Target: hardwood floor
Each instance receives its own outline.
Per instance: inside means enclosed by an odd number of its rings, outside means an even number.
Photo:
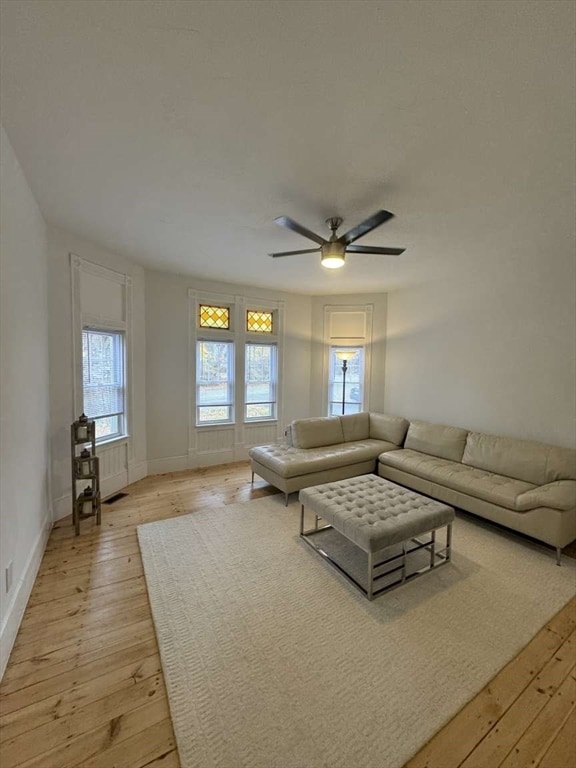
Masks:
[[[91,520],[83,521],[81,535],[76,538],[69,518],[59,522],[53,529],[0,690],[0,766],[11,768],[180,768],[136,536],[137,524],[184,514],[209,506],[246,501],[275,493],[275,489],[259,480],[252,488],[247,463],[243,463],[150,477],[130,486],[128,496],[109,506],[103,504],[102,525],[98,529]],[[575,598],[465,707],[408,763],[406,768],[518,768],[576,768],[576,602]]]

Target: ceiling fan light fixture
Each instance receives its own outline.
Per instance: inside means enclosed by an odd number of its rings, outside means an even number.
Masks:
[[[336,269],[345,265],[345,254],[346,246],[340,242],[334,241],[330,241],[321,246],[321,265],[330,269]]]

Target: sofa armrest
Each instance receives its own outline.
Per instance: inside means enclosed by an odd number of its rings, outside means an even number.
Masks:
[[[576,481],[572,480],[561,480],[537,487],[518,495],[515,504],[515,509],[519,511],[525,511],[540,507],[547,507],[562,510],[567,510],[576,507]]]

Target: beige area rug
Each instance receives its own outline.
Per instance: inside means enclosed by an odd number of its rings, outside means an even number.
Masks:
[[[454,561],[370,603],[297,536],[299,507],[295,500],[286,508],[280,496],[208,510],[138,527],[138,533],[182,768],[398,768],[490,680],[575,593],[576,562],[566,559],[562,567],[556,567],[554,552],[459,517],[454,525]]]

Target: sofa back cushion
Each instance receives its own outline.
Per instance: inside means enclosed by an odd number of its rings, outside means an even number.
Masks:
[[[371,413],[369,415],[369,437],[394,443],[396,445],[401,445],[408,429],[409,422],[402,417],[395,416],[379,413]]]
[[[291,434],[293,446],[299,448],[313,448],[332,445],[344,442],[344,438],[341,421],[339,416],[333,416],[331,417],[307,418],[293,421],[291,425]]]
[[[420,421],[411,421],[404,445],[405,448],[410,449],[449,460],[460,462],[464,452],[468,431],[462,428],[447,426]]]
[[[341,422],[343,433],[344,441],[347,442],[360,440],[364,440],[370,437],[370,420],[368,412],[363,412],[355,414],[347,414],[339,417]]]
[[[576,451],[534,441],[520,440],[476,432],[470,432],[468,436],[462,462],[474,467],[528,482],[540,486],[560,480],[576,479]]]

